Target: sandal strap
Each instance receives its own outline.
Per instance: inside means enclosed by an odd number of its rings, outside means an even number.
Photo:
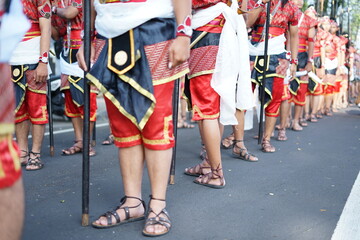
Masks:
[[[165,202],[167,200],[164,199],[154,198],[153,195],[149,195],[150,199],[150,201],[153,200],[161,201]]]
[[[40,152],[36,152],[30,151],[29,154],[37,155],[41,155],[41,153]]]
[[[143,205],[144,209],[144,211],[146,211],[146,207],[145,202],[141,199],[137,197],[130,196],[126,196],[126,195],[120,200],[120,204],[115,210],[115,211],[119,209],[123,209],[125,212],[126,216],[126,220],[130,218],[130,213],[129,209],[132,208],[136,208],[140,206],[141,205]],[[125,206],[127,207],[122,207],[122,206],[126,201],[127,198],[135,199],[140,201],[140,203],[138,205],[134,206],[129,206],[131,207]]]
[[[115,219],[117,224],[118,223],[121,222],[120,216],[117,214],[116,210],[112,211],[109,211],[102,215],[102,216],[106,217],[107,221],[107,224],[108,226],[113,225],[112,221],[112,217],[113,215]]]

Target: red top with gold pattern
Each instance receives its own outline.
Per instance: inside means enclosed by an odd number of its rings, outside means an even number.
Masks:
[[[326,58],[328,58],[332,60],[336,58],[339,52],[338,52],[341,46],[341,40],[338,36],[330,34],[329,34],[326,40],[325,41],[325,54]]]
[[[83,18],[82,4],[82,0],[64,0],[62,1],[57,1],[57,7],[60,8],[65,8],[69,6],[72,6],[78,9],[78,12],[77,16],[70,21],[71,28],[70,39],[71,43],[70,44],[70,48],[73,49],[79,49],[81,45],[82,41],[81,40],[81,34]],[[52,15],[52,26],[54,26],[58,31],[60,35],[60,36],[64,36],[64,44],[65,48],[68,48],[68,43],[67,38],[68,40],[67,31],[67,20],[56,15]]]
[[[39,36],[41,35],[39,24],[39,10],[38,12],[39,7],[43,6],[47,1],[48,0],[22,0],[23,8],[24,10],[24,14],[27,16],[31,23],[31,27],[24,36],[23,41],[26,41]]]
[[[310,29],[317,26],[317,21],[306,15],[300,11],[298,12],[299,24],[300,24],[298,30],[299,41],[299,45],[298,52],[305,52],[307,51],[308,39],[308,34]]]
[[[288,25],[296,26],[298,23],[298,14],[297,16],[298,7],[290,1],[288,1],[283,8],[281,2],[280,5],[276,12],[272,18],[270,25],[269,31],[270,37],[278,36],[286,32]],[[253,26],[252,40],[257,42],[261,40],[262,33],[266,20],[266,8],[263,8],[262,11]],[[281,0],[272,0],[271,5],[270,12],[274,12],[273,11]],[[253,9],[257,1],[255,0],[249,0],[248,5],[248,9]]]
[[[325,41],[328,37],[330,34],[329,32],[325,31],[321,28],[318,28],[314,45],[313,57],[320,57],[321,53],[320,48],[321,50],[321,47],[325,46]]]

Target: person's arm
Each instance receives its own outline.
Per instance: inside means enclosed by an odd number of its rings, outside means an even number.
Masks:
[[[39,14],[40,13],[44,13],[39,18],[39,24],[41,33],[40,40],[40,60],[38,65],[36,69],[36,74],[35,81],[38,82],[44,82],[47,80],[48,76],[48,66],[47,68],[48,61],[48,57],[50,45],[51,31],[51,10],[50,5],[51,7],[49,0],[47,0],[45,4],[41,6],[38,7]]]
[[[74,19],[79,13],[79,9],[73,6],[68,6],[64,8],[54,7],[53,6],[52,12],[62,18],[69,20]]]
[[[308,42],[308,62],[305,68],[307,71],[311,71],[313,67],[313,56],[315,35],[316,33],[315,27],[311,27],[308,32],[308,40],[311,40],[309,41]]]
[[[248,28],[252,27],[258,18],[260,13],[266,8],[266,3],[267,3],[271,0],[262,0],[261,3],[260,5],[259,3],[259,7],[253,9],[247,13],[247,19],[246,24]]]
[[[298,47],[298,26],[296,25],[290,25],[289,29],[290,37],[290,43],[291,59],[297,59]],[[290,68],[292,79],[294,79],[296,75],[297,65],[298,64],[292,63],[291,64]]]
[[[190,44],[191,36],[185,36],[186,34],[182,35],[177,35],[170,47],[169,52],[169,69],[177,66],[184,62],[189,58],[190,54]],[[182,24],[187,25],[186,20],[191,14],[191,8],[192,0],[173,0],[173,3],[176,20],[178,26]],[[191,23],[190,26],[191,28]]]
[[[83,44],[82,44],[78,51],[78,52],[76,55],[79,67],[85,71],[87,71],[88,70],[86,64],[84,56],[84,48]],[[94,8],[93,1],[91,1],[91,32],[95,33],[94,32],[95,30],[95,26],[96,12]],[[91,48],[90,52],[91,56],[90,57],[90,61],[91,63],[95,62],[95,50],[93,44],[91,44]]]

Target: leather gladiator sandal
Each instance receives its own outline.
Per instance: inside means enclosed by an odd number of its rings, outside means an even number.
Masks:
[[[24,150],[22,150],[20,151],[24,153],[25,154],[20,154],[20,162],[21,166],[26,166],[28,161],[29,155],[28,151]],[[24,159],[22,162],[21,159]]]
[[[270,140],[266,140],[264,137],[261,144],[262,148],[262,151],[266,153],[273,153],[277,150],[276,149],[273,145],[270,144]]]
[[[150,204],[152,200],[161,201],[165,202],[166,200],[165,199],[161,199],[155,198],[151,195],[150,196],[149,207],[148,209],[147,218],[145,222],[145,225],[142,232],[144,236],[153,237],[161,236],[167,234],[170,230],[172,225],[171,224],[170,218],[168,213],[166,209],[164,208],[158,213],[155,212],[150,206]],[[145,229],[149,226],[154,226],[156,225],[161,225],[165,227],[166,228],[163,232],[159,233],[150,233]],[[153,217],[149,217],[152,212],[155,216]]]
[[[42,169],[44,166],[40,158],[40,153],[35,152],[31,151],[29,153],[29,157],[27,162],[25,170],[28,171],[34,171]],[[33,159],[31,156],[31,155],[35,156]],[[35,167],[36,168],[31,168],[31,167]]]
[[[142,220],[145,218],[145,214],[139,217],[131,217],[130,214],[130,209],[135,208],[136,208],[142,205],[144,208],[144,214],[146,210],[145,202],[141,199],[136,197],[128,196],[124,196],[120,201],[120,205],[113,210],[109,211],[98,217],[99,221],[101,217],[105,217],[107,220],[107,224],[103,225],[96,223],[96,221],[93,222],[92,225],[95,228],[101,228],[99,229],[115,227],[116,226],[127,223]],[[127,198],[137,199],[141,203],[137,204],[139,205],[127,207],[129,206],[123,206],[125,203]],[[123,210],[124,210],[125,214],[125,219],[122,220],[117,212],[118,209]],[[115,223],[113,223],[113,218],[115,219]]]
[[[219,166],[215,169],[212,168],[210,172],[200,176],[198,178],[194,180],[194,183],[208,187],[213,188],[219,189],[224,188],[226,183],[225,182],[224,176],[218,173],[218,172],[223,169],[219,167],[220,165],[219,163]],[[212,184],[210,184],[210,180],[220,179],[220,185]]]
[[[211,167],[209,166],[203,166],[202,163],[200,163],[193,167],[187,168],[185,169],[184,173],[185,175],[198,177],[198,176],[206,174],[209,171],[202,171],[205,169],[209,169],[210,171]],[[205,158],[205,161],[210,165],[207,158]]]
[[[241,142],[245,142],[242,140],[233,140],[233,145],[232,156],[239,159],[251,162],[257,162],[258,160],[256,156],[248,152],[248,150],[246,148],[242,148],[238,146],[237,147],[237,143]],[[236,148],[238,148],[240,152],[238,153],[233,150]],[[252,158],[254,159],[251,159]]]

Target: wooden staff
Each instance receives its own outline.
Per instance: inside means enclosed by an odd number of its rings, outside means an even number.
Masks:
[[[89,161],[90,129],[90,86],[88,85],[85,77],[87,72],[85,72],[84,77],[84,107],[83,130],[83,150],[82,179],[82,226],[89,226],[89,178],[90,168]],[[84,40],[83,44],[84,46],[84,55],[86,66],[89,71],[90,68],[90,61],[91,41],[90,37],[91,25],[91,7],[90,2],[92,1],[83,0],[84,22]]]
[[[263,74],[262,83],[260,86],[260,97],[261,101],[260,114],[260,118],[258,136],[258,144],[261,144],[262,140],[263,130],[263,116],[265,100],[265,90],[266,76],[268,61],[268,44],[269,36],[270,18],[270,14],[271,0],[267,3],[266,17],[265,36],[264,56],[264,63]]]
[[[171,184],[171,185],[175,183],[175,170],[176,156],[177,136],[177,131],[179,104],[179,91],[180,79],[176,79],[175,82],[173,97],[173,124],[174,134],[175,144],[173,150],[172,158],[171,163],[170,175],[170,179],[169,184]]]
[[[348,83],[347,96],[348,101],[349,105],[351,101],[351,95],[350,88],[351,80],[350,82],[351,77],[350,72],[351,68],[350,63],[351,65],[350,56],[350,51],[349,54],[348,76]],[[350,49],[351,43],[351,33],[350,16],[350,9],[351,11],[349,0],[347,1],[347,5],[348,21],[348,25],[347,27],[348,31],[348,35],[349,47]]]
[[[50,148],[50,156],[53,157],[54,155],[54,139],[53,128],[53,124],[52,105],[52,100],[51,83],[52,81],[61,77],[59,76],[53,76],[48,79],[47,90],[48,91],[47,98],[48,107],[47,105],[48,112],[49,126]]]

